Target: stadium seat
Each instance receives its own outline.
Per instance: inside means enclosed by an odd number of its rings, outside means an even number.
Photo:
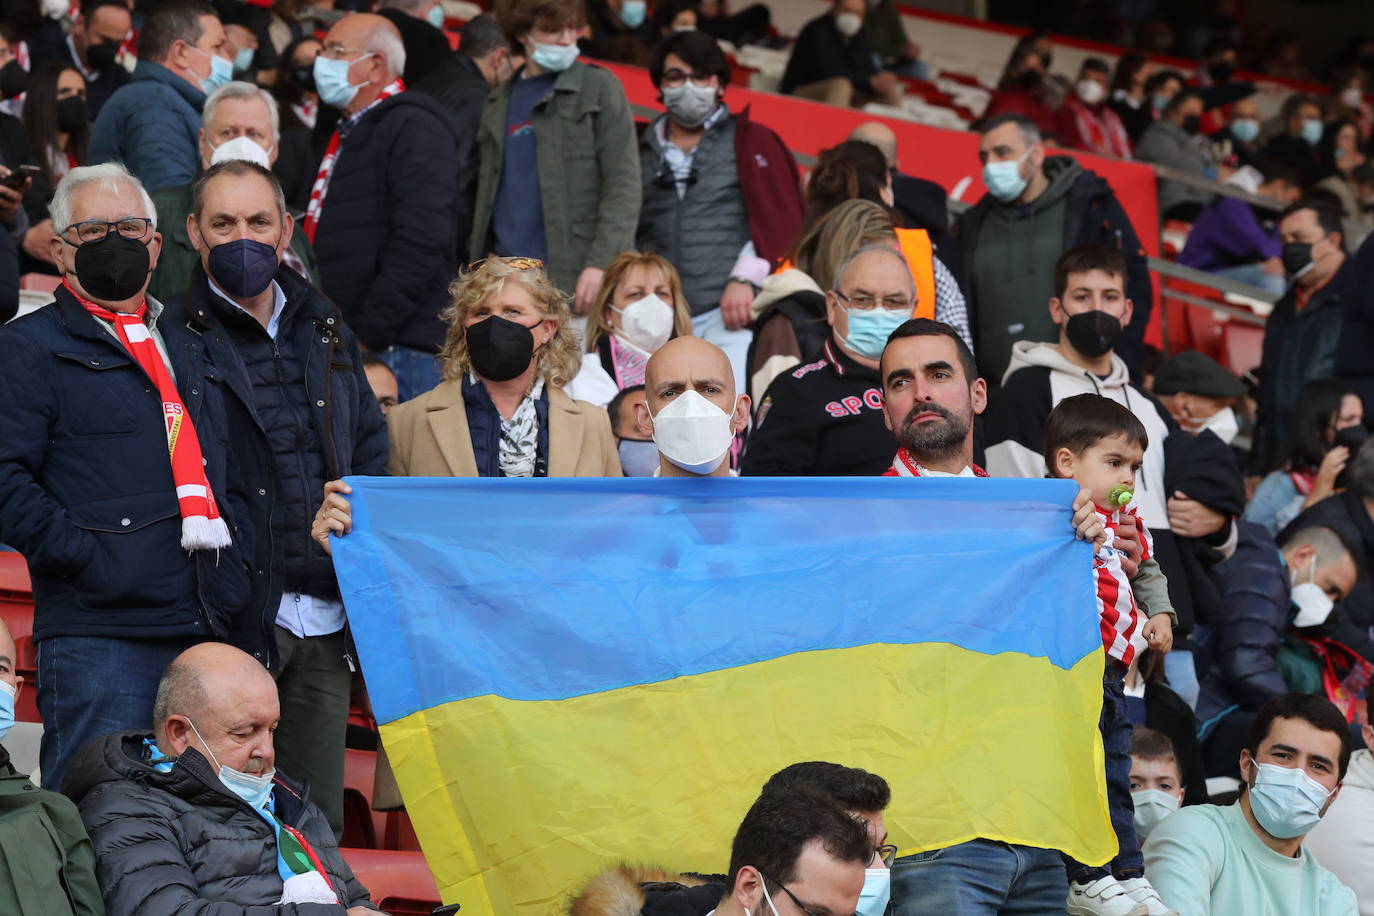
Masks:
[[[376,764],[376,752],[349,748],[345,752],[344,797],[344,832],[339,844],[345,847],[374,850],[382,849],[381,839],[386,836],[386,813],[372,811],[372,801]]]
[[[21,276],[20,281],[20,289],[49,294],[53,292],[61,283],[61,277],[54,275],[42,273],[29,273]]]
[[[374,903],[384,912],[396,916],[429,916],[442,902],[435,882],[423,854],[415,852],[342,848],[341,853],[358,879],[368,890]]]
[[[1222,336],[1222,361],[1234,374],[1241,375],[1260,366],[1265,328],[1230,321],[1224,329]]]

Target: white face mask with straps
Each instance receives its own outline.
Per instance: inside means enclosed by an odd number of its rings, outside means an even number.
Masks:
[[[1294,627],[1305,628],[1323,625],[1334,608],[1334,601],[1315,581],[1316,557],[1314,553],[1309,568],[1308,581],[1301,584],[1294,584],[1289,598],[1298,609],[1292,623]]]
[[[694,390],[688,390],[675,398],[656,415],[650,414],[653,424],[654,441],[660,453],[671,463],[688,473],[703,476],[710,475],[718,469],[727,456],[733,440],[732,416]]]

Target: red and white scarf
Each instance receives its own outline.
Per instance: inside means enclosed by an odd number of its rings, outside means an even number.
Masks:
[[[1118,115],[1104,103],[1096,112],[1074,99],[1070,104],[1070,109],[1075,119],[1077,130],[1088,151],[1101,155],[1127,159],[1131,159],[1131,145],[1129,137]]]
[[[190,415],[185,409],[173,379],[144,320],[147,306],[145,301],[134,313],[119,313],[108,310],[78,295],[64,279],[64,285],[90,314],[113,325],[118,338],[136,362],[156,385],[163,404],[170,461],[182,519],[182,548],[189,550],[228,547],[231,542],[228,527],[219,514],[206,474],[202,453]]]
[[[901,447],[895,457],[893,464],[882,476],[898,476],[917,477],[930,476],[931,472],[922,465],[911,455],[907,448]],[[967,466],[972,470],[973,476],[986,478],[990,476],[987,472],[976,464],[971,463]]]
[[[383,88],[378,98],[352,115],[341,121],[332,135],[321,163],[320,169],[313,185],[305,216],[302,225],[307,236],[313,244],[324,201],[336,162],[342,137],[346,135],[366,113],[386,99],[405,90],[404,82],[399,78]]]

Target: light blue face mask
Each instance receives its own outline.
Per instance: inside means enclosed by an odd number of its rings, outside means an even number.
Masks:
[[[1304,121],[1301,132],[1302,139],[1310,145],[1315,146],[1320,142],[1323,132],[1323,122],[1319,119],[1308,119]]]
[[[246,47],[239,50],[236,55],[232,66],[234,72],[247,72],[251,67],[256,54],[256,49],[251,47]]]
[[[554,73],[561,72],[571,67],[581,51],[576,43],[570,45],[548,44],[532,41],[532,50],[530,57],[541,70]]]
[[[193,45],[187,45],[199,53],[205,55],[210,59],[211,71],[209,76],[199,80],[200,89],[207,95],[219,87],[226,84],[232,80],[234,68],[234,64],[226,59],[214,54],[205,51]]]
[[[1289,768],[1256,762],[1256,780],[1249,790],[1251,809],[1261,827],[1275,838],[1286,839],[1300,837],[1316,826],[1331,792],[1314,780],[1301,768]]]
[[[891,871],[886,868],[868,868],[856,911],[857,916],[882,916],[886,909],[890,900],[891,882]]]
[[[656,444],[651,440],[621,439],[618,445],[618,454],[624,476],[629,477],[651,477],[659,467],[659,454]]]
[[[1028,184],[1028,180],[1020,175],[1020,166],[1029,154],[1029,150],[1023,156],[1015,160],[986,163],[983,168],[983,181],[989,192],[998,200],[1005,203],[1013,201],[1020,196]]]
[[[647,7],[645,0],[624,0],[620,13],[621,21],[631,28],[637,28],[642,25],[646,17]]]
[[[338,60],[327,58],[322,54],[316,57],[313,66],[313,75],[321,102],[334,108],[345,109],[352,101],[361,86],[349,83],[348,74],[352,64],[357,61]],[[367,52],[357,60],[364,60],[375,52]]]
[[[1258,137],[1260,130],[1259,122],[1253,119],[1244,118],[1233,121],[1230,125],[1230,131],[1234,138],[1242,143],[1251,143]]]
[[[436,4],[430,9],[426,15],[426,19],[430,24],[436,28],[442,29],[445,19],[444,11],[440,5]]]
[[[4,738],[15,722],[15,706],[17,687],[5,681],[0,681],[0,741]]]
[[[218,769],[218,775],[222,784],[256,811],[265,807],[271,795],[276,769],[269,770],[261,775],[256,776],[233,769],[220,764],[192,721],[187,717],[188,722]]]
[[[912,309],[891,310],[878,306],[866,311],[846,309],[848,330],[841,340],[852,353],[875,361],[881,357],[889,336],[898,327],[911,318]]]

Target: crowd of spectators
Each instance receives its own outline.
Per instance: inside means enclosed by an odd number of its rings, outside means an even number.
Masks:
[[[572,913],[635,913],[1194,913],[1372,913],[1368,688],[1374,665],[1374,446],[1366,446],[1365,404],[1374,394],[1374,256],[1367,61],[1333,75],[1331,97],[1294,93],[1265,125],[1231,40],[1207,42],[1196,74],[1157,69],[1145,54],[1085,59],[1066,97],[1051,90],[1052,41],[1038,33],[1017,46],[975,134],[984,193],[951,225],[944,188],[920,176],[922,156],[877,120],[832,138],[805,176],[777,131],[723,101],[733,73],[724,43],[775,42],[765,6],[727,11],[719,0],[504,0],[464,24],[453,52],[435,0],[383,0],[378,11],[264,9],[231,0],[87,0],[71,11],[34,7],[0,32],[6,50],[22,45],[19,117],[0,113],[0,319],[16,311],[20,273],[50,277],[53,301],[0,327],[0,541],[26,558],[33,583],[41,791],[0,754],[0,796],[22,798],[28,821],[0,810],[0,830],[31,830],[0,850],[9,865],[62,880],[12,886],[18,912],[372,912],[342,855],[344,752],[357,658],[330,546],[353,529],[348,475],[491,477],[747,476],[1058,477],[1076,482],[1071,533],[1092,543],[1103,673],[1102,767],[1117,853],[1102,867],[993,836],[897,857],[881,815],[901,786],[837,763],[801,762],[774,775],[743,819],[723,877],[616,867],[570,898]],[[1055,146],[1161,165],[1160,215],[1191,227],[1178,261],[1267,292],[1272,304],[1259,365],[1226,367],[1197,351],[1163,358],[1145,343],[1156,295],[1144,245],[1109,180]],[[926,74],[893,3],[838,0],[798,34],[781,91],[841,106],[899,102],[901,80]],[[662,107],[638,126],[618,78],[586,55],[645,65]],[[18,649],[0,624],[0,738],[14,719]],[[1298,72],[1287,45],[1275,44],[1272,75]]]

